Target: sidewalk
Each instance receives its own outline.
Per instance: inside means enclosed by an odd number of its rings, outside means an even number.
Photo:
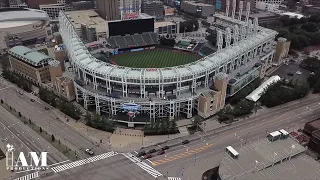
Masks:
[[[68,116],[69,122],[66,122],[63,113],[56,109],[57,116],[64,122],[75,129],[79,132],[85,135],[94,141],[98,144],[116,151],[125,151],[138,150],[142,147],[150,146],[162,142],[185,136],[185,134],[179,134],[181,133],[171,135],[147,136],[143,137],[143,131],[132,129],[124,129],[118,128],[113,134],[111,133],[95,129],[87,126],[82,122],[79,121],[77,122]],[[274,110],[282,109],[289,105],[300,104],[305,100],[312,99],[320,96],[317,94],[309,94],[306,98],[287,103],[273,108],[266,108],[258,109],[256,113],[253,113],[247,116],[243,117],[236,122],[251,118],[258,117],[269,113]],[[227,124],[219,123],[216,116],[213,117],[203,122],[201,128],[207,131],[220,128],[228,125]],[[188,125],[192,123],[191,119],[185,119],[177,121],[177,126],[184,126]],[[102,144],[100,144],[100,140],[102,140]]]

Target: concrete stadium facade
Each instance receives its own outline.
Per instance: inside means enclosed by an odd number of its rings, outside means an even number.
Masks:
[[[258,26],[257,22],[253,23],[252,21],[244,22],[238,20],[227,16],[215,15],[216,21],[223,25],[226,29],[217,29],[218,33],[218,51],[195,62],[176,67],[158,68],[132,68],[119,66],[103,62],[95,58],[90,54],[85,45],[77,35],[71,23],[66,15],[60,11],[59,21],[60,25],[60,32],[69,56],[70,61],[76,76],[75,85],[77,94],[76,98],[78,102],[82,102],[85,108],[93,105],[98,113],[107,113],[111,115],[116,115],[119,110],[119,106],[124,103],[133,102],[141,106],[144,113],[148,114],[150,120],[154,120],[159,117],[167,117],[171,119],[184,113],[187,118],[191,118],[200,93],[207,91],[212,84],[216,75],[222,73],[230,74],[242,68],[253,59],[261,57],[265,57],[269,63],[274,59],[274,39],[277,34],[275,31]],[[119,92],[121,97],[114,98],[107,95],[115,91]],[[222,49],[223,43],[223,36],[225,36],[226,42],[226,47]],[[165,98],[169,95],[174,95],[176,98],[169,100]],[[232,38],[234,43],[230,44]],[[148,122],[141,122],[144,124]]]

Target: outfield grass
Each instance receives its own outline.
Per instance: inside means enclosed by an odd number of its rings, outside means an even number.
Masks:
[[[117,64],[121,66],[131,67],[138,68],[159,68],[176,66],[185,64],[193,62],[201,58],[198,54],[194,54],[186,52],[181,52],[173,50],[165,49],[154,49],[152,50],[147,50],[135,52],[126,53],[117,55],[111,57],[111,60],[113,64]]]

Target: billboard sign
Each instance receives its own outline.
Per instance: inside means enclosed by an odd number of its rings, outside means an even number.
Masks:
[[[167,16],[174,15],[174,9],[172,8],[168,8],[164,10],[164,15]]]

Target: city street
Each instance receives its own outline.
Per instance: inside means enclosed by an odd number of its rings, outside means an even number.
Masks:
[[[105,151],[102,147],[98,147],[98,142],[94,142],[83,134],[81,134],[71,127],[66,124],[66,120],[62,112],[57,112],[47,104],[31,94],[25,92],[22,95],[17,92],[17,90],[23,92],[23,91],[9,83],[4,80],[0,87],[0,98],[14,109],[19,112],[28,119],[29,119],[50,134],[54,134],[55,138],[59,140],[73,150],[76,150],[78,155],[83,158],[88,157],[84,150],[90,148],[97,153],[102,153]],[[49,110],[45,110],[45,107],[49,107]],[[30,100],[32,99],[36,100],[33,102]]]
[[[20,152],[24,152],[26,155],[29,152],[48,152],[48,157],[47,161],[48,165],[51,165],[60,162],[68,160],[68,158],[63,155],[50,144],[30,128],[26,125],[1,106],[0,107],[0,115],[1,113],[0,122],[0,137],[1,141],[5,144],[12,144],[15,149],[14,153],[16,159]],[[16,173],[15,177],[20,177],[24,175],[33,172],[31,171],[24,172],[22,171]],[[0,167],[2,169],[6,169],[6,167]]]
[[[197,135],[199,138],[193,141],[189,136],[191,142],[184,146],[175,144],[172,141],[161,145],[157,147],[154,146],[146,149],[159,148],[166,145],[175,145],[174,147],[169,149],[165,155],[157,156],[150,159],[154,167],[165,175],[189,178],[191,178],[185,174],[191,171],[202,171],[200,174],[212,167],[219,165],[220,160],[225,147],[231,145],[235,147],[242,146],[240,145],[251,141],[258,140],[258,138],[266,137],[266,135],[270,132],[281,129],[291,130],[295,128],[302,128],[305,123],[319,116],[320,102],[318,97],[316,100],[311,100],[302,104],[288,108],[284,108],[280,110],[271,112],[270,113],[254,119],[250,119],[220,129],[215,132],[202,133]],[[199,163],[210,161],[210,167],[198,167]],[[176,143],[180,143],[183,140],[176,140]],[[195,173],[190,173],[191,177]]]

